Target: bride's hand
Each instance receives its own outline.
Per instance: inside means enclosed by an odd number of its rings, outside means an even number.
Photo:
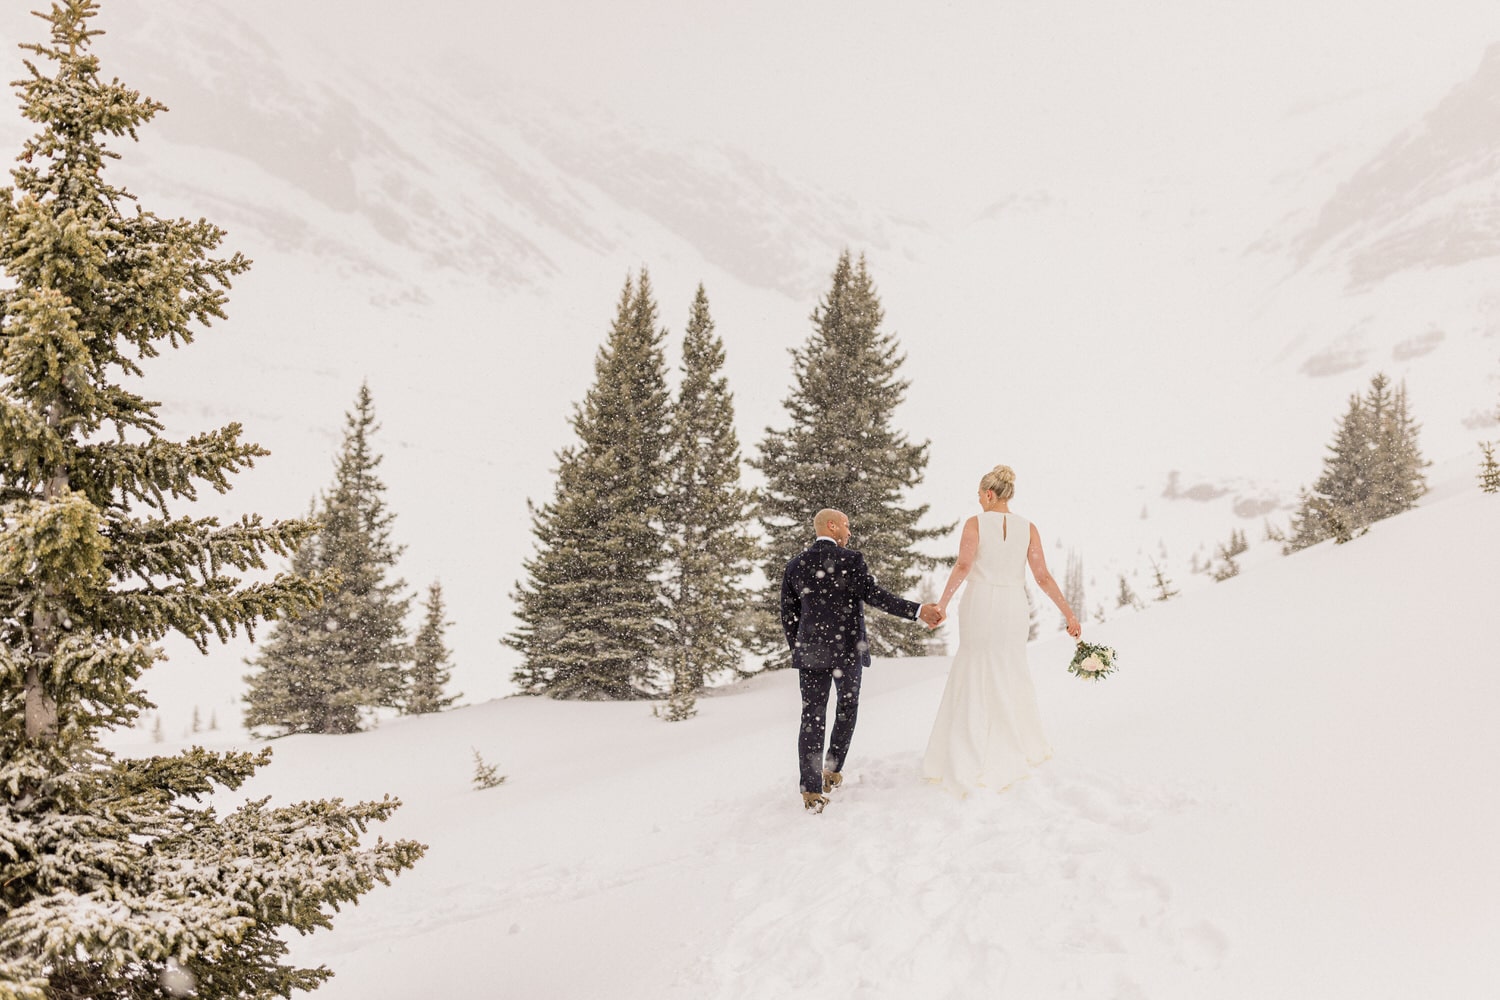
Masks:
[[[1066,628],[1067,633],[1072,637],[1076,639],[1080,638],[1081,634],[1081,626],[1076,618],[1070,618],[1067,623]]]

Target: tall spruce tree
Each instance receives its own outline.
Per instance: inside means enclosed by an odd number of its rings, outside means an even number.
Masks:
[[[885,316],[863,255],[855,263],[847,250],[839,256],[828,293],[811,315],[813,330],[804,346],[794,349],[794,386],[784,405],[791,424],[782,430],[768,428],[751,463],[767,480],[757,499],[757,513],[765,538],[762,566],[767,582],[757,607],[756,648],[774,667],[787,666],[789,657],[779,619],[780,582],[786,562],[810,543],[812,518],[821,507],[837,508],[849,516],[857,543],[878,583],[897,594],[913,591],[923,572],[935,568],[941,560],[918,550],[920,543],[947,535],[955,525],[919,527],[929,505],[908,506],[904,494],[920,483],[928,458],[928,443],[912,444],[894,421],[909,384],[898,375],[903,359],[895,336],[880,329]],[[867,620],[873,655],[922,655],[925,637],[922,626],[875,614]]]
[[[671,673],[671,698],[665,717],[674,721],[692,716],[695,697],[710,676],[740,670],[749,595],[741,583],[752,568],[758,549],[750,531],[750,494],[740,486],[741,453],[734,427],[733,399],[722,371],[725,359],[723,343],[716,333],[704,287],[698,286],[683,339],[682,380],[671,418],[668,489],[663,508],[668,570],[665,586],[667,638],[663,656]]]
[[[289,554],[311,530],[305,522],[172,516],[168,505],[193,502],[204,485],[225,493],[231,477],[266,453],[233,424],[177,442],[165,436],[157,405],[134,391],[146,365],[164,348],[186,345],[223,310],[230,281],[250,265],[241,255],[217,256],[224,232],[210,223],[162,218],[134,206],[130,194],[104,180],[109,140],[129,136],[165,108],[99,73],[95,0],[56,0],[47,14],[49,41],[27,46],[26,77],[17,83],[23,114],[40,128],[24,145],[12,187],[0,189],[0,751],[0,996],[22,1000],[133,1000],[164,995],[163,977],[203,998],[290,996],[294,989],[313,989],[332,973],[284,964],[283,927],[307,932],[329,924],[332,910],[414,863],[424,848],[407,840],[359,848],[359,833],[397,807],[396,801],[344,805],[337,800],[272,808],[259,799],[221,815],[200,800],[217,789],[240,787],[271,753],[211,753],[199,748],[169,757],[117,759],[99,742],[105,731],[130,724],[150,705],[138,686],[142,673],[161,655],[155,643],[173,631],[199,646],[316,602],[322,581],[290,574],[246,584],[237,574],[262,571],[267,557]]]
[[[513,593],[521,625],[504,640],[525,658],[513,675],[522,692],[578,699],[630,699],[659,694],[657,658],[663,641],[660,581],[666,557],[662,525],[670,405],[662,346],[666,332],[659,327],[648,274],[643,268],[637,281],[626,280],[609,334],[595,361],[595,381],[571,419],[579,443],[561,451],[553,501],[531,510],[537,553],[523,564],[528,578]]]
[[[450,653],[445,642],[446,629],[453,624],[447,620],[440,581],[435,581],[430,585],[424,609],[424,620],[413,643],[412,663],[403,699],[403,711],[407,714],[426,714],[445,710],[457,702],[461,694],[447,695],[447,688],[451,680]]]
[[[1369,524],[1412,508],[1426,491],[1424,462],[1418,440],[1419,426],[1411,416],[1405,384],[1393,389],[1387,377],[1377,372],[1364,396],[1352,395],[1324,462],[1324,470],[1310,491],[1303,491],[1291,523],[1291,535],[1285,547],[1289,553],[1329,538],[1344,542],[1364,531]]]
[[[375,473],[383,458],[375,452],[372,438],[379,429],[368,384],[362,384],[346,423],[332,487],[318,506],[318,532],[303,543],[293,561],[293,572],[325,572],[339,580],[317,608],[277,624],[251,665],[257,669],[247,677],[245,725],[277,729],[282,733],[349,733],[359,731],[370,708],[399,706],[411,656],[404,625],[412,601],[401,578],[388,579],[403,549],[392,541],[393,515],[384,501],[384,484]]]

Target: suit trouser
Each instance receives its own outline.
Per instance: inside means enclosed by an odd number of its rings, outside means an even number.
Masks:
[[[862,665],[855,665],[837,670],[799,670],[799,681],[802,703],[798,748],[800,767],[800,790],[804,792],[822,792],[822,770],[841,771],[846,760],[856,721],[862,672]],[[824,740],[830,687],[836,688],[834,725],[829,740],[825,759]]]

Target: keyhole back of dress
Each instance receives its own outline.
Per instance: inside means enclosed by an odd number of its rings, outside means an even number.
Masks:
[[[1008,518],[1006,514],[1002,512],[1002,540],[1008,540]]]

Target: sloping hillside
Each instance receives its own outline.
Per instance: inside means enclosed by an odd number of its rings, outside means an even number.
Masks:
[[[510,699],[388,724],[366,735],[283,739],[250,796],[399,795],[406,803],[385,834],[420,837],[432,849],[416,870],[338,918],[335,931],[293,943],[302,960],[328,962],[339,974],[319,995],[330,998],[441,995],[604,999],[853,997],[1318,998],[1489,997],[1498,976],[1500,798],[1487,763],[1500,754],[1500,678],[1487,625],[1500,592],[1490,557],[1500,549],[1500,501],[1454,478],[1428,506],[1383,523],[1347,546],[1322,545],[1089,633],[1120,651],[1120,673],[1095,686],[1065,674],[1066,640],[1033,643],[1030,657],[1056,757],[1006,793],[959,799],[922,783],[917,764],[943,683],[947,660],[880,661],[869,671],[848,782],[822,817],[803,814],[794,789],[795,677],[763,676],[705,698],[698,718],[671,726],[651,718],[649,706]],[[471,748],[501,767],[507,783],[486,792],[470,788]]]

